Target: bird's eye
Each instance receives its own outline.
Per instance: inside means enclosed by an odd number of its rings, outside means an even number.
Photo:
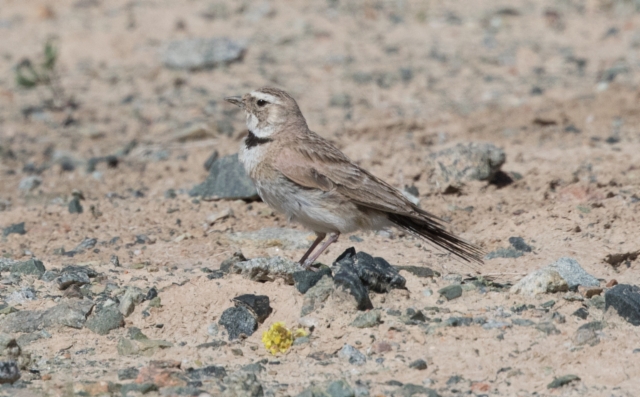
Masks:
[[[257,105],[260,107],[264,107],[268,102],[262,99],[260,99],[257,101]]]

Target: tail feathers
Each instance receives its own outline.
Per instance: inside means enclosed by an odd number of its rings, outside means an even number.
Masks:
[[[483,263],[482,259],[484,252],[478,247],[465,241],[444,229],[437,221],[412,217],[404,215],[389,213],[387,218],[398,227],[419,236],[459,257],[468,262],[472,262]]]

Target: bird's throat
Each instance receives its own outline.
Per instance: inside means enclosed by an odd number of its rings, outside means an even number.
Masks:
[[[249,129],[248,135],[245,139],[245,144],[247,149],[251,148],[271,142],[273,140],[270,138],[262,138],[257,136],[250,130]]]

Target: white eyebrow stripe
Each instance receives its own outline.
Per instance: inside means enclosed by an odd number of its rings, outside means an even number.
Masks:
[[[270,103],[279,104],[281,103],[277,98],[269,94],[264,93],[256,91],[250,93],[251,96],[257,99],[261,99],[266,101]]]

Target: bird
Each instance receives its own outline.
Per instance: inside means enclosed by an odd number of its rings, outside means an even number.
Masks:
[[[337,241],[340,235],[362,230],[378,230],[390,227],[396,227],[419,237],[447,251],[466,262],[482,263],[483,249],[458,237],[446,229],[443,220],[412,203],[397,189],[356,164],[329,141],[310,129],[295,99],[282,89],[270,87],[264,87],[243,95],[223,98],[228,102],[241,108],[245,113],[248,133],[241,143],[238,157],[255,186],[261,199],[275,210],[286,215],[289,221],[297,222],[315,233],[316,238],[299,262],[304,268],[314,270],[310,267],[329,246]]]

